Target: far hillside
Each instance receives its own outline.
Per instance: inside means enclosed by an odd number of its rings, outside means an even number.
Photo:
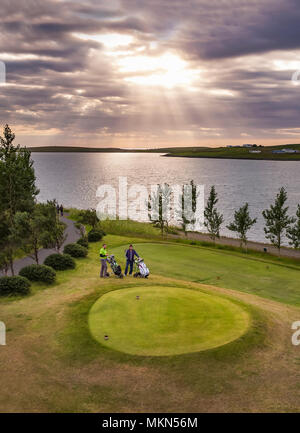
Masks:
[[[232,146],[222,147],[183,147],[142,149],[140,148],[135,149],[113,148],[112,147],[106,148],[81,147],[71,146],[60,146],[31,147],[27,148],[32,152],[59,153],[59,152],[74,153],[159,153],[169,157],[211,158],[234,159],[279,160],[286,160],[291,161],[296,160],[300,160],[300,144],[282,144],[284,145],[272,146],[262,146],[258,145],[255,147]]]
[[[207,148],[201,148],[197,147],[181,149],[175,148],[169,151],[166,156],[171,157],[183,157],[206,158],[238,159],[248,159],[271,160],[300,160],[300,144],[285,144],[287,145],[271,146],[260,146],[258,145],[254,147],[229,147]]]

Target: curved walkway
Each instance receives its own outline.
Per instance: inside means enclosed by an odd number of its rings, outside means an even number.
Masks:
[[[260,252],[264,252],[265,247],[268,254],[278,256],[278,250],[273,245],[252,241],[248,241],[248,249]],[[212,241],[208,234],[196,232],[188,232],[187,237],[180,231],[178,235],[169,235],[168,237],[180,238],[198,241],[203,241],[212,243]],[[238,239],[221,236],[220,239],[216,239],[216,245],[226,245],[235,247],[240,248],[240,242]],[[296,259],[300,259],[300,250],[296,250],[291,248],[285,247],[281,247],[281,257],[286,257]]]
[[[63,245],[76,242],[81,236],[79,230],[75,227],[74,222],[69,219],[65,217],[60,217],[60,220],[67,225],[65,233],[67,237]],[[14,261],[14,272],[17,276],[19,272],[24,266],[35,264],[35,260],[28,256]],[[39,263],[42,264],[47,257],[51,254],[57,252],[53,249],[44,249],[39,249]],[[9,269],[8,275],[11,275],[11,271]],[[1,276],[1,271],[0,274]]]

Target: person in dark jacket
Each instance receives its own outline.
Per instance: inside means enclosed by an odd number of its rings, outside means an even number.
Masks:
[[[133,249],[133,245],[131,245],[130,244],[129,249],[127,249],[125,254],[126,258],[126,262],[125,275],[126,276],[128,272],[128,268],[130,268],[129,271],[129,275],[131,275],[133,271],[134,256],[139,257],[138,253]]]
[[[62,217],[64,214],[64,210],[63,205],[60,206],[60,211]]]

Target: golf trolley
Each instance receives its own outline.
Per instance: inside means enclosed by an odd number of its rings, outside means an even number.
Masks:
[[[148,268],[144,262],[145,261],[141,258],[137,258],[134,262],[135,267],[135,271],[133,276],[136,278],[148,278],[148,277],[150,273]]]
[[[109,263],[113,273],[117,278],[123,278],[123,275],[121,267],[117,262],[114,255],[109,255],[107,259],[108,263]]]

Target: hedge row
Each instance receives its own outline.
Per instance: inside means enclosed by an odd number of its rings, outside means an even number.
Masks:
[[[32,264],[21,269],[18,276],[8,276],[0,277],[0,296],[15,295],[27,295],[30,291],[31,281],[38,281],[52,284],[56,278],[56,271],[71,269],[75,269],[76,265],[74,258],[87,257],[89,242],[96,242],[101,240],[105,234],[102,230],[92,230],[88,233],[88,237],[81,237],[76,243],[66,245],[63,254],[50,254],[45,260],[43,265]]]
[[[56,270],[62,270],[73,269],[77,266],[73,258],[68,254],[60,254],[56,253],[51,255],[50,255],[45,259],[44,264],[51,267]]]
[[[5,276],[0,278],[0,296],[17,295],[27,295],[30,291],[30,282],[27,278],[20,276]]]
[[[56,278],[56,274],[55,270],[51,267],[45,265],[41,265],[33,264],[23,268],[20,270],[19,275],[27,278],[28,280],[33,281],[37,281],[44,282],[50,284],[54,282]]]
[[[64,247],[64,254],[68,254],[73,257],[76,258],[86,257],[88,253],[88,249],[85,247],[81,245],[73,243],[74,244],[69,244]]]
[[[87,237],[83,237],[81,238],[77,241],[77,245],[78,244],[86,248],[89,248],[89,244],[88,239]]]
[[[97,242],[99,241],[106,235],[104,231],[100,230],[91,230],[88,234],[88,242]]]

